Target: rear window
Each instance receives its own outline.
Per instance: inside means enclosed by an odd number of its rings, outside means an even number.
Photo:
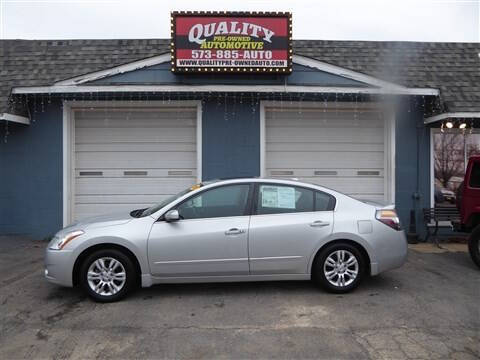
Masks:
[[[473,188],[480,188],[480,164],[478,163],[474,163],[471,171],[469,183],[469,186]]]
[[[332,211],[335,207],[335,198],[332,196],[328,194],[321,192],[316,192],[315,195],[315,211]]]

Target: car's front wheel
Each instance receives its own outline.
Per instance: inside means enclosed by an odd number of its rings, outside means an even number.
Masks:
[[[365,261],[360,251],[354,246],[348,243],[339,242],[328,246],[318,255],[313,266],[312,273],[312,279],[320,286],[328,291],[336,293],[345,293],[350,291],[357,287],[363,278],[365,271]]]
[[[120,251],[115,249],[102,249],[94,252],[87,257],[83,263],[80,270],[80,283],[85,292],[93,299],[100,302],[113,302],[124,298],[133,287],[135,283],[135,268],[130,258]]]

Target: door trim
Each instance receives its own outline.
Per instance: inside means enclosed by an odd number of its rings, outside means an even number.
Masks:
[[[179,264],[185,264],[206,263],[224,263],[240,261],[248,261],[248,258],[230,258],[226,259],[212,259],[194,260],[190,260],[170,261],[158,261],[153,263],[157,265],[172,264],[172,265]]]
[[[274,260],[272,261],[279,260],[292,260],[296,259],[303,258],[303,256],[298,255],[296,256],[286,256],[268,257],[262,257],[250,258],[250,261],[262,260],[263,261]]]
[[[62,131],[63,173],[63,179],[62,183],[63,187],[62,202],[63,207],[62,216],[63,227],[65,227],[73,221],[74,213],[75,175],[74,177],[75,165],[75,111],[84,108],[92,109],[106,107],[122,107],[134,109],[149,109],[175,107],[181,106],[190,107],[196,107],[197,113],[196,125],[197,179],[197,183],[202,181],[202,101],[170,101],[167,106],[163,101],[136,101],[133,103],[129,101],[83,101],[63,100],[63,127]]]
[[[250,274],[246,275],[210,276],[198,276],[194,277],[190,276],[182,277],[162,277],[147,275],[148,276],[142,275],[142,287],[148,287],[154,284],[169,283],[195,283],[228,282],[244,282],[267,281],[296,280],[311,280],[311,273],[298,274],[278,274],[264,275],[260,274],[254,275]]]

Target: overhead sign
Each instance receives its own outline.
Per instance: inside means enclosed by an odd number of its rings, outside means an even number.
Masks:
[[[292,20],[291,13],[237,12],[171,12],[171,27],[172,39],[171,43],[172,63],[172,72],[203,72],[280,73],[287,74],[291,72],[292,62]]]

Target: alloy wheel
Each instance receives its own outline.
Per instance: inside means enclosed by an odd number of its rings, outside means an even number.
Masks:
[[[323,269],[325,277],[329,283],[337,287],[346,287],[353,283],[359,274],[359,263],[356,257],[348,250],[337,250],[329,254],[324,263]]]
[[[99,295],[106,296],[111,296],[116,294],[125,286],[126,280],[126,272],[123,264],[119,261],[111,257],[101,257],[91,263],[88,269],[87,276],[88,285],[92,291]]]

